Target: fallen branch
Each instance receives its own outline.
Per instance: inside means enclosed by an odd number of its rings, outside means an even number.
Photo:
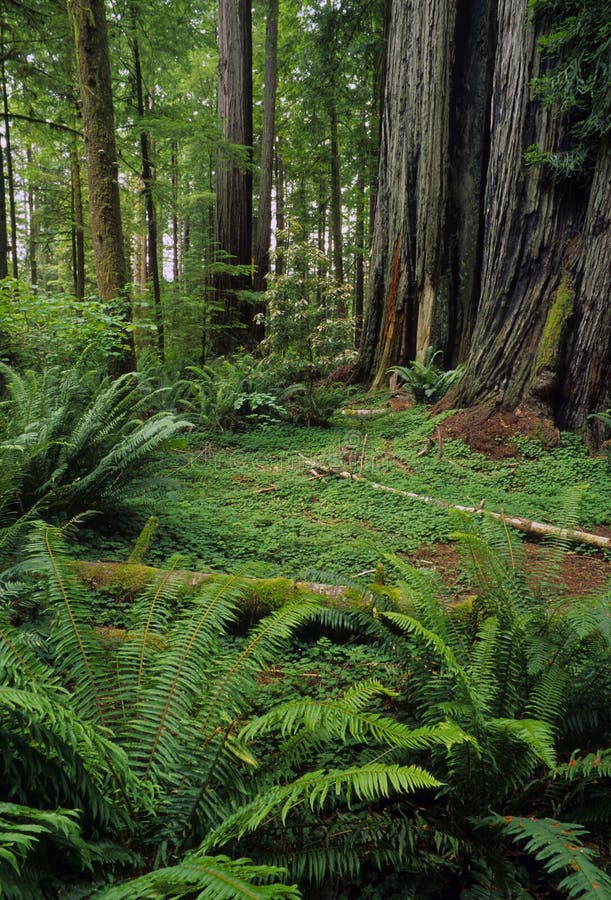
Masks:
[[[327,466],[317,461],[301,456],[310,471],[364,483],[377,490],[415,500],[445,509],[453,509],[477,515],[484,515],[502,522],[509,526],[526,533],[542,537],[551,536],[577,543],[584,543],[605,550],[611,550],[611,538],[576,529],[564,528],[523,518],[490,511],[483,508],[484,500],[479,507],[461,505],[385,485],[369,480],[362,475]]]

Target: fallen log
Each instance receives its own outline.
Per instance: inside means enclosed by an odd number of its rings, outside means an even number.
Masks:
[[[244,590],[241,604],[243,612],[258,617],[267,613],[300,596],[316,595],[324,598],[324,607],[340,610],[353,610],[372,611],[376,605],[398,609],[406,605],[398,588],[377,583],[361,586],[345,586],[303,582],[281,577],[261,578],[243,576],[240,580]],[[108,589],[121,600],[129,600],[150,586],[166,578],[169,583],[183,588],[187,591],[211,580],[224,577],[222,573],[179,570],[172,572],[145,565],[126,562],[92,561],[77,560],[73,562],[73,569],[81,581],[92,590]]]
[[[574,543],[583,543],[605,550],[611,550],[611,538],[577,529],[565,528],[516,516],[512,516],[484,509],[484,501],[477,507],[456,504],[371,481],[361,474],[353,473],[325,465],[315,460],[300,455],[309,471],[321,476],[328,475],[364,483],[377,490],[415,500],[445,509],[453,509],[476,515],[485,515],[523,532],[540,537],[551,536]]]

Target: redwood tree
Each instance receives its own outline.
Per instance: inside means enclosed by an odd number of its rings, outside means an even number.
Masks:
[[[252,173],[250,164],[252,143],[252,35],[250,0],[219,0],[218,35],[219,58],[218,75],[218,111],[226,143],[219,153],[216,186],[216,236],[218,247],[228,263],[251,267],[252,257]],[[218,353],[229,352],[239,343],[246,343],[255,328],[251,304],[241,299],[240,292],[252,286],[250,276],[223,274],[217,279],[217,303],[219,308],[213,319],[217,332],[213,339],[213,349]],[[237,146],[244,149],[241,155],[231,151]]]
[[[580,182],[559,177],[546,165],[526,166],[525,153],[534,146],[542,148],[539,162],[551,159],[550,152],[569,140],[570,117],[557,115],[532,94],[533,79],[547,79],[551,67],[537,39],[547,22],[530,22],[524,0],[390,1],[378,199],[374,231],[368,311],[361,347],[361,371],[379,385],[390,366],[423,355],[429,346],[442,350],[447,364],[467,360],[466,372],[451,402],[457,405],[490,404],[510,409],[529,402],[555,414],[559,424],[582,427],[589,412],[609,406],[608,384],[602,375],[608,365],[611,328],[609,305],[609,144],[600,140],[595,172],[582,171]]]

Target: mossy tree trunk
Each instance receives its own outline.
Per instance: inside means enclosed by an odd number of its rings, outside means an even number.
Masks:
[[[130,321],[131,312],[127,289],[128,278],[121,219],[117,159],[106,19],[103,0],[68,0],[68,7],[74,27],[78,81],[82,112],[87,166],[91,226],[97,286],[100,297],[105,302],[119,300],[125,320]],[[111,359],[111,374],[116,375],[134,368],[135,362],[133,343],[130,336]]]

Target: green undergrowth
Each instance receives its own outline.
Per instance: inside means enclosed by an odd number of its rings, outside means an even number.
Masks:
[[[128,527],[115,523],[79,533],[81,555],[125,560],[145,517],[152,513],[159,518],[159,528],[146,561],[154,566],[175,562],[179,568],[211,568],[263,577],[279,576],[318,581],[366,584],[384,551],[410,556],[421,546],[449,540],[454,525],[447,511],[420,501],[385,493],[368,484],[332,477],[314,477],[306,460],[311,459],[354,473],[361,472],[367,480],[452,503],[478,506],[483,500],[487,509],[558,524],[590,528],[611,521],[608,462],[589,455],[577,435],[563,434],[559,447],[548,451],[536,441],[517,438],[519,457],[493,461],[473,451],[460,440],[445,440],[440,458],[435,444],[423,453],[442,416],[433,417],[421,406],[406,411],[361,418],[337,414],[326,429],[287,424],[264,425],[247,432],[190,434],[188,447],[170,452],[164,475],[139,498]]]

